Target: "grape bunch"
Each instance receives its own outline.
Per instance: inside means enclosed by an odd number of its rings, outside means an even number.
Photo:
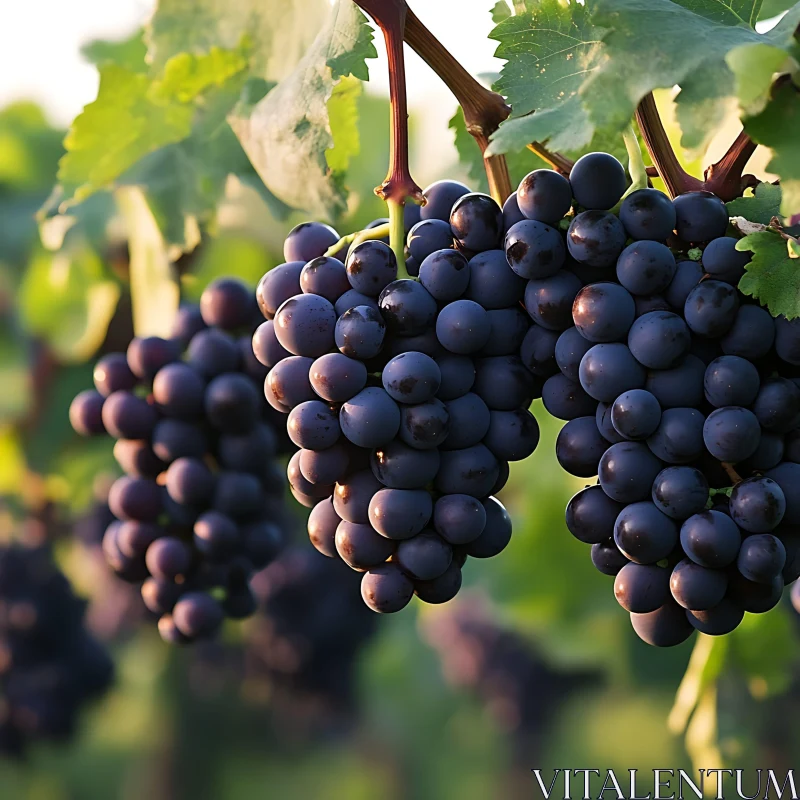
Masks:
[[[529,457],[539,441],[539,427],[527,407],[540,392],[542,381],[523,365],[523,357],[536,343],[530,340],[531,321],[521,305],[527,282],[510,268],[502,247],[508,219],[492,198],[453,181],[441,181],[425,189],[427,205],[408,212],[408,268],[415,278],[398,278],[398,262],[390,246],[378,239],[362,241],[343,253],[336,231],[317,222],[293,228],[283,245],[286,262],[267,273],[258,286],[257,299],[265,320],[252,338],[255,357],[269,369],[264,391],[271,406],[287,415],[288,436],[299,449],[288,462],[288,481],[295,499],[311,509],[308,526],[311,541],[319,551],[363,572],[362,597],[371,609],[383,613],[400,611],[415,594],[426,603],[448,602],[459,590],[466,557],[487,558],[499,554],[510,541],[512,522],[496,495],[508,478],[508,462]]]
[[[358,657],[376,631],[376,618],[359,599],[357,577],[341,562],[326,558],[311,548],[292,547],[286,549],[279,558],[254,577],[252,587],[258,602],[259,612],[249,624],[244,654],[244,677],[249,682],[266,683],[274,700],[292,709],[307,700],[318,708],[320,712],[350,713],[355,703],[355,685]]]
[[[82,392],[71,403],[70,418],[76,432],[87,435],[109,434],[117,439],[113,452],[125,475],[112,484],[107,501],[115,518],[104,534],[102,546],[109,565],[123,580],[141,584],[141,594],[147,608],[159,617],[158,628],[165,641],[180,643],[213,636],[225,618],[245,618],[256,610],[248,579],[274,559],[284,541],[283,475],[276,459],[284,444],[273,423],[276,413],[266,404],[260,391],[267,371],[253,357],[250,340],[260,317],[249,288],[238,280],[224,278],[212,282],[203,292],[199,306],[182,306],[171,338],[133,338],[126,352],[103,356],[94,369],[95,389]]]
[[[85,602],[74,595],[68,581],[55,565],[49,545],[31,546],[5,543],[0,549],[0,649],[4,657],[0,661],[0,695],[2,699],[0,718],[0,751],[10,756],[22,756],[31,742],[43,740],[63,741],[73,734],[81,708],[108,690],[113,678],[113,665],[107,652],[87,631],[84,625]]]
[[[541,397],[548,412],[566,422],[557,439],[557,461],[573,476],[599,479],[569,500],[566,525],[576,538],[592,546],[592,561],[599,571],[615,577],[615,597],[630,614],[634,630],[646,643],[658,646],[678,645],[696,630],[718,636],[736,629],[745,612],[764,613],[779,603],[784,586],[800,576],[800,328],[800,320],[773,319],[767,310],[736,289],[750,256],[737,250],[724,202],[706,191],[686,193],[673,201],[655,189],[638,189],[622,197],[627,183],[622,165],[608,154],[593,153],[578,159],[568,179],[550,170],[537,170],[524,178],[508,205],[525,217],[510,228],[505,251],[513,270],[529,279],[524,302],[536,325],[528,335],[538,346],[522,356],[527,367],[545,379]]]
[[[529,763],[532,744],[541,745],[551,720],[573,692],[583,690],[600,679],[595,673],[557,671],[547,664],[525,639],[516,632],[501,625],[490,607],[478,596],[464,597],[446,609],[419,619],[424,638],[440,658],[445,679],[453,687],[472,691],[482,702],[499,727],[517,738]]]

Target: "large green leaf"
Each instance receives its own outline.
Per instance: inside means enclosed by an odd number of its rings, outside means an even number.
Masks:
[[[81,54],[89,61],[99,67],[106,64],[112,63],[134,72],[144,72],[149,69],[146,61],[147,47],[144,38],[144,31],[140,29],[124,40],[115,41],[101,40],[94,40],[81,47]]]
[[[777,89],[763,112],[758,115],[745,120],[745,130],[757,142],[772,149],[772,157],[767,168],[780,176],[782,197],[781,212],[785,217],[793,217],[800,212],[800,125],[800,96],[795,88],[787,82]]]
[[[504,123],[492,138],[489,154],[520,150],[530,141],[546,141],[556,150],[576,150],[588,144],[594,136],[594,127],[581,102],[578,92],[588,76],[599,67],[602,60],[601,31],[589,20],[589,12],[584,5],[575,3],[562,4],[555,0],[527,1],[525,11],[504,20],[491,32],[491,37],[499,42],[496,57],[507,59],[495,88],[507,97],[513,109],[512,117]]]
[[[780,214],[781,199],[782,195],[780,186],[767,183],[760,183],[754,189],[750,190],[743,196],[727,203],[728,212],[730,217],[740,216],[751,222],[767,225],[771,222],[772,218]]]
[[[252,107],[241,105],[230,116],[230,122],[251,161],[268,189],[286,204],[326,218],[333,218],[345,208],[343,169],[358,149],[357,129],[352,120],[356,107],[347,83],[342,84],[338,81],[349,74],[366,78],[366,59],[376,56],[371,30],[364,15],[351,0],[338,0],[328,16],[326,24],[293,72]],[[332,118],[339,123],[337,140],[332,136],[330,104],[351,104],[344,111],[336,110]]]
[[[160,69],[174,56],[181,53],[204,53],[214,46],[234,50],[246,35],[251,47],[251,73],[274,83],[287,76],[302,58],[322,27],[330,8],[329,0],[160,0],[147,30],[148,52],[155,69]]]
[[[753,255],[739,284],[739,288],[743,293],[754,297],[768,307],[773,316],[784,315],[791,320],[800,316],[800,259],[796,250],[793,252],[788,241],[777,232],[769,230],[750,234],[736,244],[738,250],[751,251]]]

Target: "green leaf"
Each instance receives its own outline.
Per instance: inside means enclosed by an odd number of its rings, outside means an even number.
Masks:
[[[499,24],[512,15],[512,11],[506,0],[498,0],[493,8],[492,7],[491,14],[492,20],[495,24]]]
[[[786,68],[791,66],[792,59],[787,54],[785,49],[764,43],[741,45],[733,49],[726,55],[726,63],[734,74],[736,82],[736,92],[743,114],[752,115],[760,113],[768,102],[768,91],[776,73],[786,71]]]
[[[753,255],[739,284],[740,291],[759,300],[762,305],[766,305],[773,316],[785,315],[789,320],[800,316],[800,259],[791,256],[786,240],[777,232],[769,230],[750,234],[737,243],[736,250],[751,251]]]
[[[58,161],[63,153],[62,143],[63,133],[49,124],[41,108],[32,102],[23,101],[11,104],[0,111],[0,182],[5,190],[12,190],[17,193],[28,191],[47,191],[51,185]]]
[[[354,95],[345,91],[347,85],[335,93],[337,77],[344,77],[344,70],[365,75],[365,59],[375,57],[376,53],[365,17],[351,0],[339,0],[328,16],[327,23],[293,73],[282,81],[248,112],[240,106],[229,120],[251,162],[269,190],[287,205],[330,219],[343,211],[346,205],[342,168],[358,150]],[[335,141],[332,133],[331,104],[338,136]]]
[[[142,190],[135,186],[117,190],[117,202],[126,224],[130,253],[130,287],[133,312],[134,331],[137,336],[170,336],[179,303],[179,288],[172,271],[170,260],[164,240]]]
[[[679,5],[707,19],[727,25],[737,25],[742,24],[754,27],[759,15],[762,0],[731,0],[727,3],[723,0],[673,0]]]
[[[30,411],[33,402],[31,372],[28,362],[31,355],[29,351],[30,343],[26,342],[9,319],[0,319],[0,384],[3,388],[0,398],[0,426],[16,422],[24,418]]]
[[[785,83],[773,92],[773,96],[763,112],[758,115],[745,119],[745,130],[755,141],[770,148],[773,155],[766,169],[780,176],[782,196],[781,213],[787,217],[792,217],[800,211],[800,135],[800,96],[790,83]]]
[[[561,5],[557,0],[544,0],[540,3],[527,2],[525,11],[503,21],[489,35],[500,43],[495,56],[507,59],[495,88],[507,97],[513,109],[512,117],[501,125],[493,137],[488,152],[494,154],[520,150],[530,141],[547,142],[553,148],[559,150],[576,150],[588,144],[594,136],[594,126],[585,111],[578,94],[588,75],[598,68],[602,58],[601,36],[603,32],[592,24],[585,6],[574,3]]]
[[[731,201],[726,204],[730,218],[740,216],[752,222],[768,225],[774,216],[779,216],[782,195],[780,186],[767,183],[760,183],[753,189],[748,189],[748,193],[744,196]]]
[[[148,53],[156,70],[163,68],[169,59],[180,53],[203,53],[214,47],[234,50],[246,35],[251,45],[251,74],[274,82],[287,76],[301,59],[319,32],[330,10],[328,0],[283,0],[276,2],[261,0],[160,0],[147,30]]]
[[[100,258],[87,242],[74,239],[70,246],[54,254],[42,251],[34,256],[26,272],[18,294],[19,307],[23,322],[28,331],[44,338],[55,355],[63,362],[78,362],[87,360],[97,351],[104,339],[120,295],[119,285],[107,276]]]
[[[85,45],[81,49],[81,55],[91,63],[99,67],[111,63],[134,72],[145,72],[149,68],[146,62],[147,48],[144,38],[144,30],[139,29],[128,38],[120,41],[94,40]]]

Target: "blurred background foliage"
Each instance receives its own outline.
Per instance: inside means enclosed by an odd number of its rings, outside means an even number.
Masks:
[[[66,133],[51,126],[43,110],[28,102],[0,109],[0,526],[6,536],[18,537],[27,519],[45,520],[61,564],[79,592],[90,600],[89,624],[112,646],[117,668],[116,687],[84,717],[79,736],[67,744],[34,746],[23,761],[0,760],[0,797],[36,799],[179,798],[471,798],[535,796],[531,768],[592,767],[615,770],[730,766],[786,768],[796,762],[800,732],[791,722],[799,710],[797,619],[788,605],[747,621],[728,640],[659,651],[640,643],[614,599],[611,580],[593,570],[587,548],[567,534],[563,506],[583,483],[562,473],[553,454],[559,424],[534,403],[543,439],[533,458],[515,465],[502,498],[514,517],[515,535],[504,555],[467,570],[465,597],[444,608],[414,606],[404,614],[377,620],[351,664],[353,695],[343,704],[254,679],[241,665],[243,649],[259,623],[230,624],[220,645],[179,651],[162,644],[153,625],[138,625],[144,612],[106,572],[98,547],[70,533],[92,512],[99,478],[117,474],[109,441],[78,439],[68,424],[71,397],[91,384],[91,364],[100,354],[124,349],[135,331],[157,327],[179,300],[195,301],[211,278],[235,274],[252,284],[280,261],[283,237],[304,215],[291,211],[261,184],[235,137],[203,127],[214,110],[206,105],[183,140],[167,142],[65,208],[62,196],[51,196]],[[355,94],[358,147],[351,153],[346,182],[348,205],[332,223],[343,233],[361,229],[386,212],[371,190],[384,174],[388,158],[388,102],[361,90]],[[414,171],[422,185],[445,176],[485,188],[477,153],[458,113],[441,137],[452,137],[451,161]],[[84,51],[91,62],[140,74],[145,53],[140,33],[121,43],[94,43]],[[525,151],[510,158],[514,181],[541,163]],[[421,158],[412,115],[412,163],[431,163]],[[621,152],[621,142],[600,145]],[[341,589],[357,593],[357,581]]]

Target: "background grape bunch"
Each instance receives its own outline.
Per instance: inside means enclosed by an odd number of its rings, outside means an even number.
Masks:
[[[275,414],[264,400],[261,390],[266,371],[253,357],[250,340],[259,316],[249,288],[238,280],[223,278],[210,283],[201,296],[200,307],[181,307],[172,338],[134,338],[126,353],[103,356],[94,369],[95,389],[80,393],[71,404],[70,417],[74,429],[84,435],[110,434],[117,439],[113,453],[125,474],[111,486],[107,501],[115,520],[107,527],[102,545],[106,560],[121,579],[142,583],[141,594],[147,608],[159,617],[158,630],[167,642],[184,642],[214,635],[225,617],[242,618],[252,614],[256,604],[248,586],[251,575],[272,561],[283,545],[286,521],[283,504],[285,481],[275,458],[286,444],[271,422]]]
[[[697,630],[714,636],[731,632],[747,612],[762,613],[777,605],[784,587],[799,576],[800,454],[797,444],[800,415],[800,322],[777,319],[736,289],[750,254],[737,250],[724,203],[709,192],[689,192],[673,200],[653,189],[637,189],[621,199],[627,183],[622,165],[610,155],[592,152],[576,162],[569,180],[547,169],[528,174],[513,200],[524,218],[507,232],[506,253],[513,269],[529,279],[524,302],[535,326],[528,335],[539,344],[522,358],[533,373],[546,379],[541,393],[545,409],[566,422],[557,439],[557,459],[569,474],[599,480],[573,497],[567,508],[566,525],[576,538],[591,545],[596,569],[615,577],[615,597],[630,614],[634,630],[646,642],[659,646],[677,645]],[[560,242],[558,260],[550,260],[551,240]],[[541,267],[541,253],[548,254],[546,269]]]
[[[49,545],[4,544],[0,549],[0,644],[3,656],[0,666],[0,695],[3,699],[0,717],[0,751],[11,756],[22,756],[33,741],[67,739],[74,731],[80,711],[89,701],[100,696],[110,687],[113,676],[113,665],[109,654],[87,631],[84,624],[85,602],[74,595],[69,583],[54,562]]]
[[[270,370],[264,387],[269,404],[286,414],[289,438],[300,448],[287,466],[292,495],[311,510],[308,528],[313,545],[325,555],[342,559],[353,569],[364,572],[361,596],[375,612],[396,612],[408,604],[413,594],[430,603],[446,602],[457,594],[466,557],[485,558],[501,553],[511,538],[511,520],[495,496],[508,479],[508,462],[527,458],[538,444],[539,428],[528,407],[541,390],[541,379],[525,368],[521,357],[532,324],[521,305],[526,281],[510,269],[501,245],[510,220],[492,198],[453,181],[440,181],[426,189],[427,205],[407,208],[409,271],[417,278],[399,278],[396,256],[384,241],[373,239],[355,244],[347,253],[334,230],[319,223],[304,223],[291,231],[284,245],[285,263],[268,272],[258,286],[257,299],[265,320],[253,336],[254,355]]]

